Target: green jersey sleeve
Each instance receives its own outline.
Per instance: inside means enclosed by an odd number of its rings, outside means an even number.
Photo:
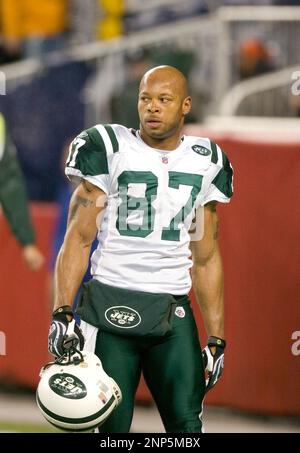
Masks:
[[[231,164],[227,156],[221,149],[218,145],[211,141],[211,147],[212,151],[211,158],[211,164],[210,177],[209,183],[203,199],[201,204],[203,205],[211,201],[216,201],[224,203],[228,203],[233,195],[233,169]]]
[[[7,219],[11,229],[14,235],[22,246],[35,243],[35,235],[29,212],[28,202],[25,183],[18,160],[16,149],[6,129],[4,118],[0,114],[0,202],[4,214]]]
[[[107,153],[105,143],[97,127],[93,127],[84,131],[75,138],[70,145],[69,154],[66,163],[65,173],[70,180],[74,180],[78,182],[78,180],[85,179],[98,187],[106,193],[108,193],[108,176],[109,172],[108,168]]]

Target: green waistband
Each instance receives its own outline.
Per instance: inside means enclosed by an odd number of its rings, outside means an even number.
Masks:
[[[190,300],[188,295],[173,295],[174,300],[175,299],[178,306],[190,304]]]

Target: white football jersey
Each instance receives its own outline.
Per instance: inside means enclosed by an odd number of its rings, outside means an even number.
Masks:
[[[225,203],[229,201],[232,194],[232,168],[226,156],[216,144],[206,138],[183,136],[180,145],[175,150],[165,151],[152,148],[143,141],[138,132],[119,125],[97,125],[83,132],[72,142],[66,166],[66,173],[69,178],[83,178],[103,190],[108,195],[108,204],[98,234],[99,244],[91,259],[91,270],[93,277],[105,284],[122,288],[158,293],[168,293],[176,295],[183,295],[188,293],[191,287],[191,282],[189,270],[192,265],[189,246],[190,238],[189,232],[197,208],[213,200]]]

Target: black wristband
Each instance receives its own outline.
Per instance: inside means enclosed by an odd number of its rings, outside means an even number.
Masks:
[[[226,345],[226,341],[223,339],[213,336],[209,336],[207,341],[207,345],[210,346],[220,347],[224,349],[225,349]]]
[[[52,316],[54,316],[58,314],[64,314],[73,316],[73,314],[72,307],[68,305],[64,305],[57,308],[52,314]]]

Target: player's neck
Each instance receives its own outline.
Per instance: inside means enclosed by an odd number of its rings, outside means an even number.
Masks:
[[[139,132],[141,139],[149,146],[153,148],[162,150],[171,151],[177,149],[180,144],[181,144],[182,138],[182,134],[181,132],[165,138],[154,138],[149,136],[141,129]]]

